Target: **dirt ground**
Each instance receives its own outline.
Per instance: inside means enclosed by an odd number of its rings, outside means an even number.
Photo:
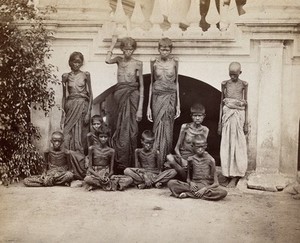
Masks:
[[[132,243],[155,242],[190,242],[227,242],[231,243],[240,242],[246,243],[251,242],[255,243],[282,242],[295,243],[300,241],[300,200],[293,200],[290,195],[280,192],[275,193],[249,190],[230,189],[227,197],[223,200],[218,202],[190,199],[179,199],[171,197],[168,189],[156,189],[140,190],[133,188],[123,192],[105,192],[100,190],[89,192],[82,188],[55,187],[49,188],[27,188],[18,184],[7,187],[0,186],[0,242],[89,242],[128,242]]]

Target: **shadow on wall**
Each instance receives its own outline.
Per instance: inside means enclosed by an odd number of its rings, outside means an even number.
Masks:
[[[207,151],[215,158],[217,165],[220,165],[220,157],[219,153],[220,149],[220,141],[221,137],[217,134],[217,129],[219,117],[219,109],[221,96],[221,92],[213,87],[202,81],[185,76],[179,75],[180,102],[181,104],[181,116],[175,120],[174,128],[173,147],[175,147],[179,134],[182,123],[188,123],[192,121],[190,115],[190,107],[195,103],[202,103],[206,109],[206,117],[203,123],[203,125],[207,126],[210,130],[208,138],[208,147]],[[113,99],[112,94],[114,90],[114,85],[94,99],[94,105],[100,107],[100,113],[102,116],[106,116],[106,119],[112,129],[112,133],[115,130],[113,118],[116,103]],[[151,130],[153,124],[147,120],[146,114],[147,110],[150,81],[150,74],[145,74],[144,79],[145,89],[144,93],[143,118],[139,125],[138,146],[141,147],[140,140],[141,133],[145,130]]]

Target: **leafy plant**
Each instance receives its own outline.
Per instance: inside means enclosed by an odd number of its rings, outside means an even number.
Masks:
[[[52,34],[46,28],[44,22],[46,12],[36,11],[33,6],[28,4],[28,1],[22,0],[0,0],[0,182],[7,184],[17,180],[21,177],[38,173],[42,167],[43,159],[36,148],[33,143],[33,139],[39,139],[40,135],[37,127],[33,126],[30,119],[30,114],[32,109],[42,110],[47,117],[50,110],[55,104],[53,88],[49,87],[49,84],[60,84],[54,73],[55,67],[47,62],[51,55],[51,42]]]

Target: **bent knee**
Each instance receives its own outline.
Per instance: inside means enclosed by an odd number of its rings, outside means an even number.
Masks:
[[[176,185],[177,180],[173,180],[175,179],[168,181],[167,185],[170,189],[171,186],[172,188],[175,183]]]
[[[174,156],[171,154],[169,154],[166,156],[167,160],[171,162],[172,161],[174,161]]]
[[[126,168],[123,173],[125,173],[123,174],[129,176],[133,173],[132,172],[131,168]]]
[[[71,179],[75,176],[74,175],[72,172],[68,171],[67,171],[65,175],[69,178]]]

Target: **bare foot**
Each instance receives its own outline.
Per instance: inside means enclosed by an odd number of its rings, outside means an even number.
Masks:
[[[182,193],[177,197],[182,199],[183,198],[187,198],[187,194],[186,193]]]
[[[235,188],[237,183],[239,179],[238,177],[233,177],[230,181],[227,186],[229,188]]]
[[[90,186],[86,189],[89,191],[93,191],[95,188],[92,186]]]
[[[161,189],[163,185],[161,182],[159,182],[155,184],[155,186],[156,188]]]
[[[138,189],[145,189],[146,187],[146,185],[144,184],[140,184],[136,187],[138,187]]]

